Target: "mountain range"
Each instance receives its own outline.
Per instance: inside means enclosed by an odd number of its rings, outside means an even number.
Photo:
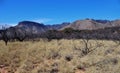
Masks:
[[[27,31],[27,32],[31,32],[35,34],[41,33],[46,31],[49,30],[59,30],[57,31],[63,30],[67,28],[71,28],[75,30],[91,30],[102,29],[108,27],[116,27],[120,26],[120,20],[111,20],[113,21],[107,20],[102,20],[88,19],[89,18],[82,20],[77,20],[71,23],[67,22],[61,23],[62,24],[47,25],[41,23],[30,21],[22,21],[17,24],[19,25],[14,26],[15,28]]]
[[[88,19],[89,18],[82,20],[77,20],[71,23],[67,22],[65,22],[61,24],[47,25],[42,24],[40,23],[29,21],[25,21],[19,22],[17,26],[14,27],[24,28],[27,30],[25,31],[30,31],[31,30],[35,32],[43,32],[47,30],[54,30],[52,29],[57,30],[64,30],[66,28],[73,28],[75,30],[92,30],[104,28],[109,27],[115,27],[120,26],[120,20],[112,20],[114,21],[106,20],[102,20]]]

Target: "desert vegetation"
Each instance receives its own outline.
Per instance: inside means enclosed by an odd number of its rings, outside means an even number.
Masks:
[[[67,28],[63,30],[47,30],[43,32],[39,33],[36,33],[36,34],[31,31],[27,31],[24,29],[14,27],[10,27],[10,28],[2,30],[0,30],[0,40],[3,40],[5,42],[6,46],[9,41],[13,41],[17,40],[18,41],[33,40],[37,38],[39,39],[41,38],[45,39],[45,38],[49,40],[55,39],[59,40],[60,39],[83,39],[90,40],[88,39],[101,40],[110,40],[119,41],[120,39],[120,35],[119,33],[120,29],[119,29],[120,27],[110,27],[94,30],[75,30],[72,28]]]
[[[21,42],[17,41],[13,42],[8,42],[8,45],[6,46],[3,41],[0,41],[0,65],[2,65],[4,66],[4,70],[8,72],[9,73],[120,73],[120,47],[118,43],[115,43],[120,41],[102,40],[95,40],[77,39],[68,39],[52,40],[50,41],[46,39],[40,39],[37,41],[27,41]]]

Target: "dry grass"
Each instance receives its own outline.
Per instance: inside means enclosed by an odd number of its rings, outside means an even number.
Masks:
[[[42,40],[33,42],[29,41],[21,42],[12,42],[8,43],[8,47],[7,45],[6,47],[3,41],[0,41],[0,65],[5,65],[8,72],[9,73],[120,73],[120,46],[116,44],[116,43],[112,41],[98,40],[97,42],[94,40],[90,40],[89,43],[89,48],[94,51],[92,51],[86,55],[83,54],[81,50],[85,49],[85,45],[83,41],[81,40],[67,40],[64,39],[60,40],[53,40],[48,42],[47,40]]]

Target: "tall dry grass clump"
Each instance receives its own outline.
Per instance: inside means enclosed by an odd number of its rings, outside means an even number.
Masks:
[[[85,43],[82,39],[77,40],[71,39],[73,40],[60,39],[62,40],[52,40],[50,41],[41,39],[40,41],[35,41],[15,42],[11,42],[6,46],[3,41],[0,41],[0,65],[5,65],[6,69],[7,72],[8,70],[8,73],[120,73],[120,69],[119,71],[120,65],[120,46],[115,43],[114,41],[98,40],[89,40],[89,42],[87,44],[87,48],[89,48],[89,52],[86,54],[83,52],[85,51],[84,49],[86,48]]]

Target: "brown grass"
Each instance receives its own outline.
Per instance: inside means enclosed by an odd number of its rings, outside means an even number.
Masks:
[[[83,55],[82,51],[85,47],[85,45],[83,41],[81,40],[67,40],[63,39],[58,41],[59,40],[53,40],[48,42],[47,40],[43,40],[41,39],[40,41],[36,41],[32,42],[33,41],[17,42],[12,42],[8,43],[8,47],[7,45],[6,47],[3,41],[0,41],[0,65],[5,65],[7,68],[8,73],[120,73],[120,46],[116,44],[116,43],[112,41],[98,40],[90,40],[89,42],[89,46],[90,50],[94,50],[92,51],[86,55]],[[66,56],[67,57],[71,59],[70,61],[66,60]]]

